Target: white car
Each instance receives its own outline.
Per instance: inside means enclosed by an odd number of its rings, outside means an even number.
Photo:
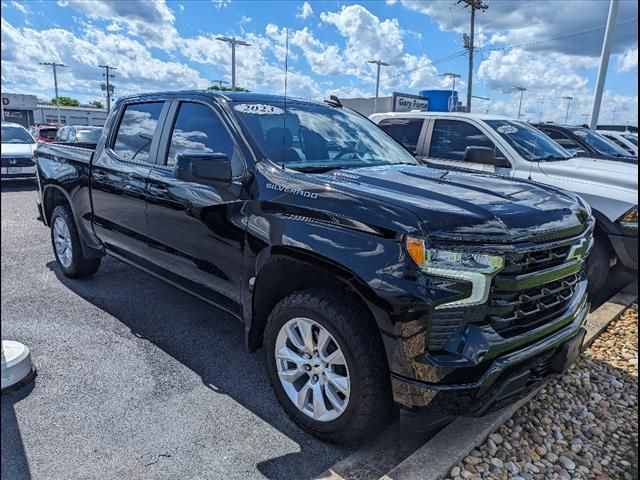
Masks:
[[[34,152],[37,146],[37,142],[27,130],[19,124],[2,122],[1,127],[1,173],[0,177],[2,180],[17,179],[35,178],[35,169]]]
[[[627,132],[604,130],[598,130],[597,132],[603,135],[608,138],[631,154],[637,156],[638,156],[638,138],[637,134]]]
[[[527,123],[503,116],[449,112],[390,112],[370,115],[370,119],[428,165],[439,168],[479,170],[538,182],[576,193],[589,204],[596,219],[596,241],[588,263],[588,276],[592,293],[601,287],[611,266],[619,261],[627,268],[637,271],[638,241],[638,165],[634,164],[573,156],[548,136]]]

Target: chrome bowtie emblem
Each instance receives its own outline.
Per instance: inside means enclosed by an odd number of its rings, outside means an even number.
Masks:
[[[13,165],[17,164],[17,159],[13,158],[11,159],[9,159],[9,164]]]
[[[583,238],[576,244],[571,246],[571,248],[567,256],[567,260],[580,260],[585,258],[589,250],[590,244],[589,239]]]

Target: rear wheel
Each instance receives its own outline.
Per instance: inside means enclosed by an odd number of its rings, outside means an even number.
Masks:
[[[350,293],[332,289],[319,288],[306,290],[292,294],[277,304],[269,317],[265,333],[267,364],[271,382],[277,397],[291,418],[304,429],[322,440],[336,442],[356,441],[384,426],[392,411],[392,403],[388,369],[377,327],[364,307]]]
[[[101,262],[101,258],[93,259],[86,258],[82,250],[81,241],[70,208],[66,205],[58,205],[53,210],[50,221],[51,227],[51,240],[57,264],[65,276],[72,278],[80,278],[92,275],[98,270]]]

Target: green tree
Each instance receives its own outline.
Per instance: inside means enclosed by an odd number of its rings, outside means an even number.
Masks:
[[[208,86],[208,90],[221,91],[232,91],[232,88],[223,86],[222,89],[219,85]],[[251,91],[247,89],[242,87],[236,87],[235,91],[240,92],[248,92]]]
[[[99,100],[95,100],[90,102],[89,101],[89,105],[99,109],[103,109],[104,108],[104,104],[100,101]]]
[[[72,106],[76,107],[80,105],[79,101],[70,97],[64,96],[60,96],[58,99],[60,107],[61,106]],[[57,105],[58,103],[55,98],[51,100],[52,105]]]

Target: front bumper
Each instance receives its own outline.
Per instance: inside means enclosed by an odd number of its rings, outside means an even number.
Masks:
[[[2,167],[0,171],[0,178],[3,180],[8,180],[31,179],[35,178],[35,165],[33,166],[9,167]]]
[[[626,235],[617,233],[615,234],[609,234],[609,239],[617,257],[626,268],[636,271],[638,270],[638,238],[637,234],[633,235]]]
[[[582,281],[578,287],[577,295],[561,316],[551,323],[562,327],[550,334],[540,337],[532,343],[527,343],[505,353],[496,355],[506,345],[497,343],[485,351],[484,358],[489,358],[473,368],[463,367],[454,370],[464,371],[464,376],[478,371],[477,378],[470,381],[457,383],[442,382],[434,383],[416,380],[392,373],[391,380],[394,399],[401,407],[412,410],[428,409],[429,414],[444,415],[481,415],[509,404],[518,400],[534,389],[558,370],[554,365],[557,361],[559,353],[568,342],[582,335],[582,328],[589,310],[589,303],[586,296],[586,282]],[[434,378],[455,378],[457,373],[442,375],[437,370],[450,370],[431,364],[430,368]]]

